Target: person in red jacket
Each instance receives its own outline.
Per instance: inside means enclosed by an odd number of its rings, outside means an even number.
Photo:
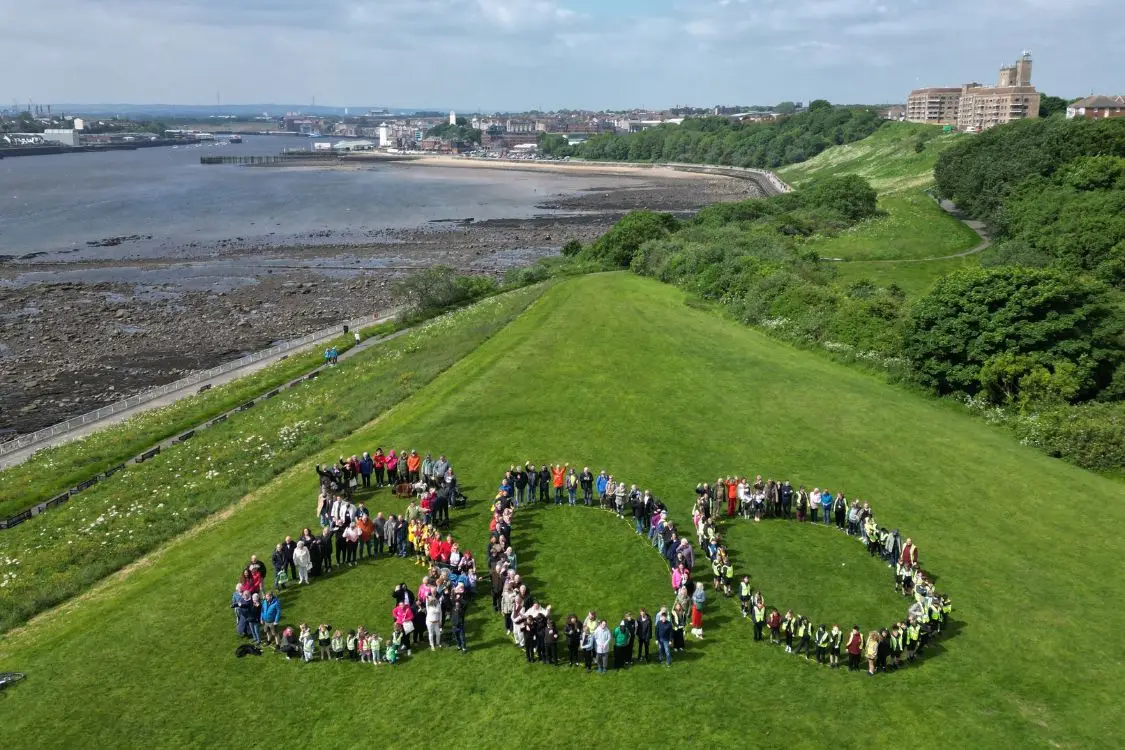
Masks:
[[[563,497],[563,489],[565,481],[566,473],[569,464],[564,465],[555,465],[551,466],[552,485],[555,491],[555,500],[556,504],[561,504]]]
[[[908,538],[903,547],[900,560],[903,565],[913,568],[918,564],[918,550],[917,546],[913,544],[912,539]]]
[[[444,563],[448,563],[451,555],[453,544],[451,536],[447,535],[444,541],[441,541],[439,545],[439,559]]]
[[[781,616],[779,610],[775,607],[771,607],[767,620],[767,625],[770,631],[770,643],[775,643],[780,645],[781,641],[780,636]]]
[[[376,477],[376,486],[381,487],[385,485],[386,458],[382,449],[377,447],[372,457],[374,470]]]
[[[727,509],[728,517],[734,517],[737,507],[737,488],[738,482],[732,477],[728,477],[727,482]]]
[[[849,671],[855,671],[859,669],[860,665],[860,657],[863,645],[863,637],[858,625],[854,625],[848,638],[846,648],[849,660]]]

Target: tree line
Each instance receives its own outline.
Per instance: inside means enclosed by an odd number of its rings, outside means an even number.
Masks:
[[[688,117],[680,125],[668,124],[629,134],[605,134],[593,136],[583,144],[568,146],[565,138],[540,138],[540,153],[551,156],[572,156],[590,160],[701,163],[742,167],[771,168],[804,161],[830,147],[860,140],[873,133],[883,122],[872,110],[835,107],[825,100],[811,102],[809,110],[760,123],[739,123],[724,117]]]

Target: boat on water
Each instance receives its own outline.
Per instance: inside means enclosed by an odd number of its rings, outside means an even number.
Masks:
[[[232,135],[228,137],[228,142],[232,144],[242,144],[243,140],[242,136],[238,135]]]

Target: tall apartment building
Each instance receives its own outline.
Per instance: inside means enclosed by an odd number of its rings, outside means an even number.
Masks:
[[[997,85],[988,87],[978,83],[967,83],[958,88],[926,88],[912,91],[908,99],[906,119],[913,122],[952,125],[963,131],[977,131],[1015,120],[1038,116],[1040,95],[1031,84],[1032,60],[1030,53],[1024,52],[1015,63],[1001,68]]]

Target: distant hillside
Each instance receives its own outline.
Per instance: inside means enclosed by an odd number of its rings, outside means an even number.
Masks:
[[[966,136],[956,133],[944,134],[941,127],[909,123],[889,123],[861,141],[829,148],[808,161],[778,170],[779,177],[791,184],[798,185],[814,179],[845,174],[856,174],[865,177],[881,194],[928,187],[934,181],[933,170],[940,153]]]

